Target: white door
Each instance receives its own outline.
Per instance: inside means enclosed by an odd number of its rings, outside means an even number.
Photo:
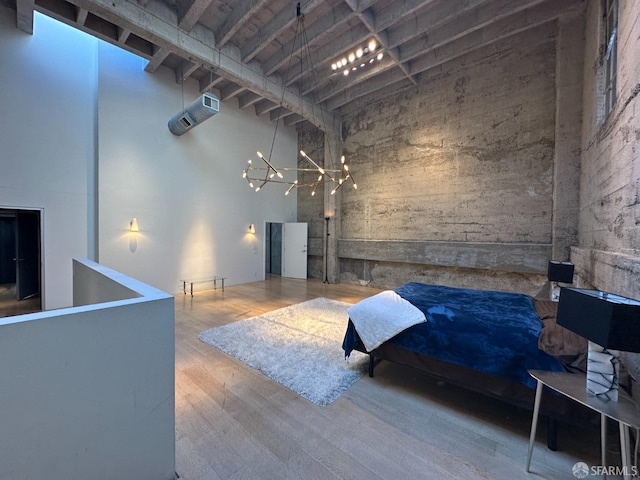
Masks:
[[[307,279],[307,245],[308,227],[307,223],[284,223],[282,226],[282,276],[285,277]]]

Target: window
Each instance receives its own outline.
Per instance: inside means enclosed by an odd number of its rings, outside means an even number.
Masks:
[[[602,51],[603,57],[602,62],[604,86],[604,105],[603,118],[606,118],[612,110],[616,100],[616,81],[617,59],[617,38],[618,16],[618,0],[603,0],[603,19],[602,30],[604,34],[603,39]]]

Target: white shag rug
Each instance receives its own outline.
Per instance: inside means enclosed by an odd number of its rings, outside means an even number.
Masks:
[[[350,304],[320,297],[318,298],[204,331],[199,335],[199,339],[235,357],[317,405],[328,405],[336,399],[367,371],[368,356],[354,350],[347,363],[342,348],[342,343],[348,322],[347,308]]]

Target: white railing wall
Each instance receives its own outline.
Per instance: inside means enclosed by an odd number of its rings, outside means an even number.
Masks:
[[[170,295],[87,260],[73,260],[74,307],[0,319],[0,478],[64,480],[75,479],[112,479],[116,478],[166,480],[175,478],[174,299]]]

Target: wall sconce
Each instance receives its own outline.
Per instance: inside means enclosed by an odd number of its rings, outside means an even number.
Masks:
[[[250,224],[248,231],[250,234],[254,234],[256,233],[255,226],[254,224]]]
[[[134,216],[130,222],[130,232],[139,232],[139,229],[137,220]]]

